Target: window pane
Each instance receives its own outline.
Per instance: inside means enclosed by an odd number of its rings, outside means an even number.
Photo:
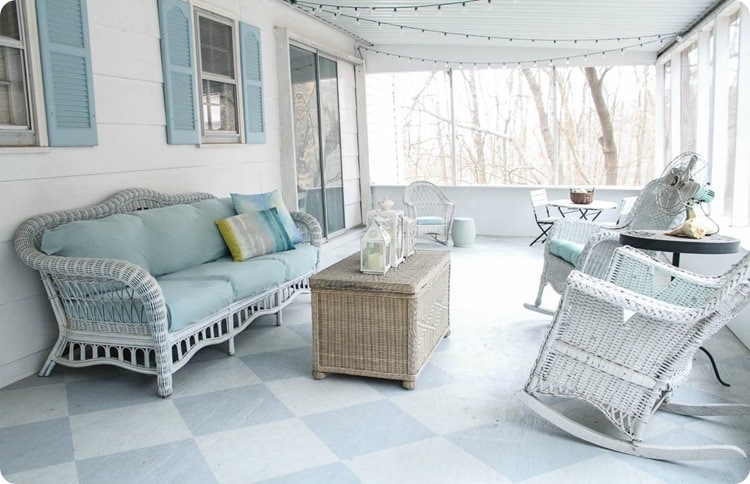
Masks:
[[[202,84],[203,88],[203,108],[204,132],[218,131],[235,133],[237,132],[236,103],[235,86],[217,81],[209,81],[204,79]]]
[[[20,35],[16,5],[16,1],[9,1],[0,11],[0,36],[9,37],[13,39],[20,40]]]
[[[234,78],[232,30],[232,26],[204,17],[199,17],[200,31],[200,48],[202,71],[214,74]]]
[[[22,54],[21,50],[7,47],[0,47],[0,125],[7,125],[29,127],[29,121],[26,98],[26,93],[24,83],[24,74]]]

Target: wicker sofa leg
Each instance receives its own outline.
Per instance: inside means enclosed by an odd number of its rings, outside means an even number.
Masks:
[[[59,335],[56,341],[40,371],[38,376],[45,377],[50,376],[56,365],[55,358],[59,356],[63,347],[64,339],[63,335]]]
[[[235,354],[235,345],[234,336],[227,341],[227,351],[230,356],[236,355]]]

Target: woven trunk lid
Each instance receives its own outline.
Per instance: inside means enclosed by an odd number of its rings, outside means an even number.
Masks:
[[[313,289],[342,289],[368,291],[381,291],[402,294],[418,294],[450,260],[450,252],[445,250],[418,250],[402,264],[395,268],[391,268],[385,275],[365,274],[360,271],[360,256],[358,252],[339,262],[319,272],[310,279],[310,284]]]

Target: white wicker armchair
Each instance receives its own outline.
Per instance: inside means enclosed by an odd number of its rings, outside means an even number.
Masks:
[[[549,284],[557,294],[562,294],[568,274],[576,267],[595,277],[603,277],[609,264],[614,249],[619,246],[618,239],[618,232],[625,229],[667,229],[676,225],[682,220],[685,214],[669,215],[659,210],[656,203],[657,193],[664,180],[660,178],[651,181],[642,189],[630,211],[618,225],[611,227],[583,220],[563,219],[554,223],[547,236],[544,249],[544,263],[536,297],[534,304],[523,304],[528,309],[551,315],[555,311],[541,307],[544,289]],[[557,240],[563,240],[577,244],[585,244],[576,266],[552,253],[553,244]],[[590,249],[595,245],[601,245],[596,254],[591,254]],[[585,262],[587,269],[582,269]],[[596,239],[590,240],[596,234]]]
[[[438,242],[447,245],[453,220],[454,205],[442,191],[439,187],[428,181],[416,181],[406,186],[404,194],[404,202],[408,216],[416,220],[417,235],[430,235]]]
[[[741,448],[729,445],[680,447],[648,445],[642,442],[645,430],[654,412],[659,409],[687,415],[726,415],[750,413],[750,406],[741,404],[681,405],[668,403],[673,391],[688,376],[695,351],[750,302],[750,254],[746,256],[721,277],[707,277],[681,270],[629,247],[622,247],[615,250],[608,273],[602,281],[576,270],[569,276],[560,307],[554,318],[524,391],[517,393],[528,406],[550,422],[577,437],[608,449],[650,458],[672,460],[690,460],[747,457]],[[595,431],[566,417],[538,399],[537,395],[574,398],[588,402],[600,411],[626,437],[618,438]]]

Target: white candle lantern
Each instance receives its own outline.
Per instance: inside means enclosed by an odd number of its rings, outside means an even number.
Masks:
[[[373,218],[361,240],[361,270],[363,273],[384,274],[390,269],[391,265],[390,255],[391,253],[391,238],[383,226],[384,220],[377,218]]]
[[[390,259],[391,266],[395,267],[404,261],[405,256],[404,231],[404,212],[399,210],[392,210],[394,202],[385,197],[378,202],[379,210],[372,210],[367,213],[367,224],[370,225],[375,217],[379,218],[383,220],[383,227],[391,238]]]

